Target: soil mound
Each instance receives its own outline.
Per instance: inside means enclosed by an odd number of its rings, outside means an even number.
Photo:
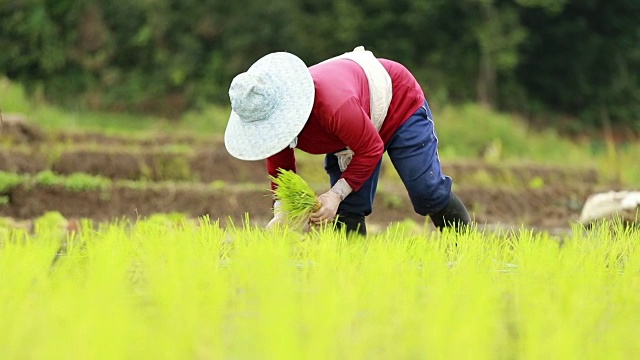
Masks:
[[[84,133],[72,132],[46,133],[28,124],[24,118],[5,115],[0,152],[0,171],[24,174],[34,174],[47,170],[64,175],[84,173],[112,179],[112,185],[103,190],[75,191],[58,186],[29,183],[5,189],[0,193],[0,216],[27,219],[39,216],[48,211],[59,211],[66,217],[105,220],[116,218],[144,216],[156,213],[181,212],[194,216],[207,215],[214,219],[242,221],[246,213],[256,222],[266,222],[271,216],[271,201],[264,161],[248,162],[238,160],[228,155],[220,138],[205,139],[180,135],[161,135],[141,137],[117,136],[99,133]],[[539,227],[567,227],[576,220],[587,197],[601,186],[598,172],[592,169],[572,169],[534,164],[499,164],[471,160],[443,163],[443,171],[455,179],[455,190],[479,223],[520,224]],[[424,218],[415,214],[404,189],[389,163],[383,163],[381,184],[370,220],[381,224],[408,219],[424,222]],[[315,160],[300,159],[300,171],[322,174],[322,156]],[[127,184],[120,180],[135,181]]]
[[[121,185],[115,185],[103,190],[75,191],[58,186],[38,185],[20,185],[2,193],[7,200],[0,208],[0,215],[17,219],[32,219],[50,211],[57,211],[68,218],[90,218],[98,220],[110,220],[123,217],[132,218],[160,213],[180,212],[193,216],[208,216],[213,219],[242,221],[247,213],[252,221],[265,224],[271,217],[271,193],[265,189],[246,189],[230,186],[219,188],[198,184],[164,184],[139,188]],[[455,191],[467,205],[475,220],[480,223],[516,225],[520,224],[544,228],[566,228],[578,219],[581,207],[588,195],[597,189],[587,186],[573,187],[561,186],[542,189],[515,190],[495,188],[461,187]],[[424,222],[424,218],[414,213],[408,196],[403,193],[380,191],[374,200],[374,210],[368,221],[383,225],[407,219]]]
[[[37,142],[43,142],[46,138],[45,133],[37,127],[29,123],[23,114],[13,113],[8,113],[6,114],[0,114],[1,119],[0,124],[0,136],[5,139],[12,139],[13,142],[22,143],[27,143],[29,144]]]

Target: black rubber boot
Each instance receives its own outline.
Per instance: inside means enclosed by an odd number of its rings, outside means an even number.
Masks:
[[[445,208],[439,212],[429,215],[432,222],[440,231],[447,227],[453,227],[457,232],[463,229],[471,222],[470,216],[465,206],[459,198],[451,191],[449,202]]]
[[[351,214],[339,214],[337,218],[336,225],[337,231],[345,227],[347,234],[357,234],[361,235],[366,236],[367,232],[366,230],[365,217]]]

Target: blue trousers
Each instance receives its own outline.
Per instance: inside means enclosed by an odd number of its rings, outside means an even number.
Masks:
[[[416,213],[425,216],[444,210],[449,201],[452,184],[452,179],[448,176],[443,175],[438,154],[438,141],[432,115],[426,100],[424,105],[413,114],[394,134],[385,148],[386,152],[404,184]],[[358,191],[353,192],[344,199],[339,206],[338,213],[344,215],[366,216],[371,214],[381,166],[380,161],[371,176]],[[329,175],[332,187],[340,178],[341,174],[337,158],[333,152],[325,156],[325,169]]]

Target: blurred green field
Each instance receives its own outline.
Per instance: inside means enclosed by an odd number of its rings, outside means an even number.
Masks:
[[[120,222],[93,224],[86,220],[67,234],[61,217],[47,216],[36,220],[34,233],[0,228],[0,323],[0,359],[79,358],[132,359],[544,359],[633,359],[640,349],[635,336],[640,329],[640,299],[638,231],[606,222],[587,232],[575,227],[573,234],[559,237],[524,230],[499,233],[472,230],[463,234],[424,232],[410,223],[400,223],[364,240],[325,230],[303,234],[281,229],[271,232],[245,225],[222,227],[204,217],[195,222],[178,215],[157,215],[134,223]]]
[[[552,129],[542,132],[533,130],[519,117],[492,111],[475,104],[453,106],[432,103],[440,145],[440,154],[444,161],[460,159],[477,159],[482,162],[513,164],[528,162],[564,166],[568,168],[598,168],[606,181],[635,186],[640,185],[640,167],[636,166],[640,151],[640,141],[617,144],[600,139],[570,140],[559,135]],[[223,133],[230,109],[211,105],[202,111],[185,113],[180,119],[174,120],[130,114],[64,110],[47,104],[36,96],[30,99],[26,97],[22,88],[6,80],[0,80],[0,107],[4,113],[22,113],[30,121],[46,130],[57,131],[94,131],[143,138],[159,134],[186,135],[204,138],[219,136]],[[308,156],[304,154],[298,154],[303,159]]]

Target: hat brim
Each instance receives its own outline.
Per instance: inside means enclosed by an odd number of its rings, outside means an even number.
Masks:
[[[307,66],[301,59],[292,54],[284,52],[278,52],[269,54],[258,60],[246,72],[268,72],[275,78],[280,88],[281,97],[271,116],[264,121],[245,121],[236,113],[232,109],[225,132],[224,139],[226,150],[233,156],[242,160],[262,160],[279,152],[289,146],[302,130],[308,119],[313,106],[315,93],[314,83]]]

